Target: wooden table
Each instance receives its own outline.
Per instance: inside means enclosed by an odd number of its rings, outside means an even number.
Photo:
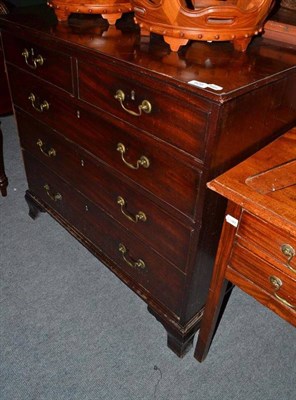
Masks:
[[[209,188],[228,199],[228,205],[217,255],[207,303],[195,352],[195,356],[200,362],[204,360],[208,352],[214,334],[216,330],[222,303],[230,283],[236,285],[291,324],[296,326],[296,209],[295,205],[296,193],[296,128],[294,128],[237,166],[212,181],[208,184]]]

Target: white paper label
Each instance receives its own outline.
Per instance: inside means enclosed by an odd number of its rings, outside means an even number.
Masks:
[[[197,87],[202,88],[209,88],[214,90],[219,91],[223,89],[224,88],[220,86],[215,84],[211,84],[195,80],[192,80],[187,83]]]
[[[238,220],[230,215],[228,213],[225,218],[226,219],[226,223],[227,222],[235,227],[239,226],[238,225]]]

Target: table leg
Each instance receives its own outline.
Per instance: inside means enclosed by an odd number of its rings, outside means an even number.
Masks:
[[[1,127],[1,120],[0,122],[0,189],[2,196],[6,196],[7,195],[7,191],[8,181],[7,177],[5,173],[4,165],[3,146],[3,139]]]
[[[225,278],[225,274],[232,248],[236,229],[236,227],[225,221],[224,223],[218,248],[212,279],[206,304],[204,314],[201,321],[201,326],[195,351],[194,356],[197,360],[201,362],[205,359],[207,355],[214,336],[217,329],[224,309],[223,305],[224,299],[227,300],[228,295],[230,295],[231,286]],[[240,211],[240,207],[234,204],[229,202],[226,214],[228,214],[235,218],[239,218]]]

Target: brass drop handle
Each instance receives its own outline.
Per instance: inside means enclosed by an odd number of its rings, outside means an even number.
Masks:
[[[295,269],[290,265],[290,261],[292,260],[296,253],[294,248],[290,245],[288,244],[284,244],[281,246],[281,250],[283,254],[287,257],[287,267],[291,270],[296,273],[296,269]]]
[[[276,293],[277,292],[278,292],[283,285],[282,280],[275,276],[270,276],[269,280],[271,284],[274,288],[275,289],[274,296],[282,303],[290,308],[295,309],[296,309],[296,305],[293,305],[283,298]]]
[[[143,100],[141,104],[139,105],[138,106],[138,112],[136,112],[125,107],[125,106],[123,103],[125,99],[125,94],[122,90],[118,89],[114,97],[117,101],[118,100],[122,108],[128,113],[134,116],[140,116],[142,115],[142,111],[148,114],[151,113],[152,109],[152,107],[151,103],[147,100]]]
[[[45,150],[43,141],[39,138],[36,143],[40,150],[45,156],[50,157],[55,157],[56,155],[56,150],[53,148],[51,148],[47,150]]]
[[[27,48],[24,48],[22,55],[25,59],[26,64],[32,69],[36,70],[38,66],[42,66],[44,64],[44,60],[46,60],[40,55],[36,55],[38,56],[34,57],[34,51],[32,48],[29,52]],[[30,64],[29,59],[31,55],[31,58],[32,64]]]
[[[121,158],[125,165],[126,165],[130,168],[136,170],[138,170],[141,165],[144,168],[149,168],[150,164],[150,163],[149,159],[145,156],[141,156],[136,162],[136,165],[134,165],[130,163],[125,160],[124,155],[126,152],[125,144],[119,143],[117,145],[117,151],[121,153]]]
[[[118,249],[121,254],[122,254],[122,258],[123,258],[126,264],[133,268],[141,269],[145,269],[146,267],[145,262],[141,259],[139,259],[135,261],[131,259],[131,262],[130,260],[126,258],[127,251],[128,251],[125,246],[121,242]]]
[[[51,192],[50,186],[47,183],[46,185],[45,183],[44,188],[47,194],[50,199],[56,202],[57,201],[61,201],[62,199],[62,195],[59,193],[54,194],[52,193]]]
[[[32,69],[36,70],[38,66],[42,66],[44,64],[44,60],[46,60],[40,55],[36,55],[38,56],[34,57],[34,51],[35,50],[31,49],[30,53],[27,48],[24,48],[22,55],[25,59],[26,64]],[[29,59],[31,55],[31,58],[32,64],[30,64]]]
[[[121,211],[124,216],[129,220],[135,223],[139,222],[140,221],[144,222],[148,220],[147,219],[146,214],[142,211],[140,211],[134,216],[130,214],[124,210],[124,207],[126,207],[126,202],[123,197],[119,196],[118,196],[117,200],[117,204],[120,205]]]
[[[35,95],[32,93],[31,92],[28,98],[31,102],[32,106],[36,111],[41,112],[42,112],[49,109],[49,104],[45,99],[42,103],[38,104],[37,104]]]

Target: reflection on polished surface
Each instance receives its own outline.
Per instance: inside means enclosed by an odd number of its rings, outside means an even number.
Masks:
[[[124,28],[120,30],[120,23],[119,26],[110,25],[100,17],[82,17],[70,18],[69,23],[61,23],[57,24],[54,30],[55,35],[68,41],[78,43],[86,47],[109,53],[113,53],[117,56],[131,54],[133,53],[135,43],[139,38],[136,30],[133,32],[125,32]]]
[[[115,25],[116,21],[121,18],[122,14],[127,12],[131,12],[132,8],[131,4],[129,0],[88,0],[87,3],[80,2],[79,0],[49,0],[48,5],[54,9],[57,17],[59,21],[66,21],[72,13],[91,14],[101,14],[103,18],[107,20],[110,25]]]
[[[212,98],[226,94],[236,90],[241,90],[259,79],[264,79],[273,74],[279,72],[285,67],[294,66],[296,62],[296,56],[294,48],[284,47],[279,43],[272,42],[260,37],[254,38],[245,53],[236,52],[230,42],[191,42],[177,53],[172,53],[162,37],[152,34],[150,39],[140,35],[139,28],[133,21],[133,13],[126,14],[113,26],[109,26],[106,20],[97,15],[83,15],[73,14],[68,21],[58,22],[54,12],[47,6],[37,21],[34,17],[34,9],[38,13],[38,8],[27,7],[15,14],[11,14],[9,18],[16,22],[21,19],[23,14],[27,14],[26,24],[58,38],[68,43],[79,44],[86,49],[96,49],[100,52],[119,59],[136,65],[146,70],[153,70],[168,77],[188,86],[189,81],[195,80],[217,85],[223,88],[222,92],[207,88],[203,90]]]

